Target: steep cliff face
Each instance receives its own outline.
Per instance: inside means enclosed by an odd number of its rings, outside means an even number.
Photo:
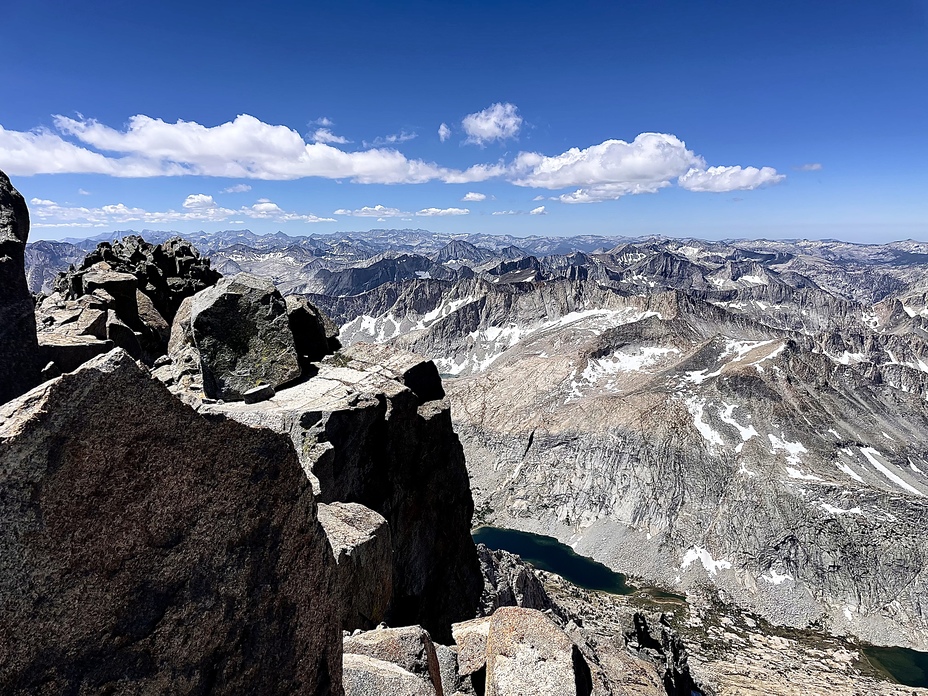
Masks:
[[[318,365],[318,373],[306,382],[280,391],[271,399],[257,404],[234,403],[201,405],[200,412],[220,414],[249,425],[269,428],[291,437],[320,502],[360,503],[383,516],[389,525],[392,542],[393,596],[385,619],[392,625],[423,625],[438,641],[450,635],[450,623],[474,616],[482,587],[475,549],[470,533],[473,504],[463,451],[452,426],[448,403],[433,396],[440,382],[432,365],[436,385],[423,385],[418,372],[402,366],[424,362],[418,358],[406,361],[392,350],[394,360],[371,361],[369,354],[349,352]]]
[[[43,385],[0,408],[0,568],[0,689],[5,693],[196,693],[341,694],[341,639],[332,553],[317,518],[313,493],[288,438],[221,418],[206,419],[181,403],[124,352],[117,350]]]
[[[0,404],[18,396],[39,383],[38,348],[34,315],[34,304],[25,280],[24,254],[29,232],[29,213],[23,197],[12,185],[8,177],[0,170]]]

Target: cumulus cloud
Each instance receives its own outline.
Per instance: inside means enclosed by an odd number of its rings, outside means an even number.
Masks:
[[[229,122],[211,127],[185,121],[170,123],[140,115],[131,118],[123,130],[117,130],[91,119],[56,116],[54,120],[58,133],[43,129],[27,132],[0,130],[0,158],[9,174],[28,175],[43,173],[95,173],[121,177],[139,177],[192,175],[273,180],[288,180],[310,177],[345,179],[359,183],[418,183],[455,178],[474,181],[482,172],[458,172],[419,160],[410,160],[394,149],[378,147],[349,153],[326,143],[307,143],[299,133],[287,126],[267,124],[250,115],[242,115]],[[81,145],[65,140],[63,136],[74,137]]]
[[[211,195],[199,194],[189,194],[182,205],[186,209],[199,209],[212,208],[216,207],[216,203]]]
[[[466,142],[480,145],[484,145],[495,140],[504,140],[515,137],[519,133],[523,120],[514,104],[508,103],[496,103],[481,111],[465,116],[461,124],[464,131],[468,136]]]
[[[477,192],[468,192],[461,200],[464,202],[478,202],[486,200],[487,196],[485,194]]]
[[[761,187],[778,183],[786,177],[777,173],[775,169],[768,167],[763,168],[734,166],[716,166],[705,169],[691,169],[678,179],[678,184],[685,189],[698,192],[714,192],[719,193],[740,190],[753,190]]]
[[[441,142],[444,142],[450,138],[451,134],[451,130],[444,121],[439,127],[438,132],[439,138]]]
[[[122,203],[110,204],[94,208],[79,206],[62,206],[53,201],[33,198],[31,215],[34,227],[104,227],[133,222],[157,224],[195,221],[204,222],[224,222],[231,218],[248,217],[254,219],[266,219],[282,222],[298,221],[307,223],[322,222],[336,222],[331,218],[324,218],[309,214],[301,214],[284,210],[270,201],[260,201],[254,205],[235,210],[218,206],[211,196],[203,194],[191,194],[183,201],[182,210],[150,211],[137,207],[131,207]]]
[[[396,208],[390,208],[379,204],[374,206],[365,206],[361,208],[353,210],[347,209],[339,209],[334,211],[333,215],[351,216],[358,217],[373,217],[377,218],[398,217],[409,215],[409,213],[403,212]]]
[[[578,187],[574,192],[558,197],[565,203],[591,202],[615,199],[624,195],[653,192],[670,185],[671,180],[682,175],[691,168],[704,165],[703,160],[685,147],[684,143],[673,135],[657,133],[642,133],[631,142],[619,140],[608,140],[585,149],[573,148],[557,156],[546,156],[536,153],[519,153],[512,165],[513,183],[519,186],[553,189]]]
[[[409,133],[405,131],[401,131],[400,133],[375,138],[372,142],[364,141],[362,143],[364,147],[381,147],[385,145],[393,145],[411,140],[417,138],[417,133],[413,132]]]
[[[420,210],[415,213],[416,216],[421,217],[446,216],[456,216],[467,215],[470,213],[469,209],[452,207],[443,209],[433,207]]]
[[[238,184],[226,188],[221,191],[223,193],[242,193],[246,192],[251,191],[252,187],[247,184]]]
[[[528,213],[531,215],[546,215],[547,213],[545,206],[542,205],[533,209]]]
[[[335,125],[334,121],[324,116],[314,120],[310,122],[310,125],[315,125],[323,127],[331,127]]]
[[[713,192],[751,189],[783,181],[784,176],[769,167],[711,167],[673,134],[643,133],[630,142],[615,139],[553,155],[522,151],[510,160],[476,164],[462,170],[408,158],[392,147],[375,147],[349,152],[329,142],[309,142],[291,127],[268,124],[246,114],[214,127],[181,120],[171,123],[138,114],[120,130],[91,119],[54,116],[55,131],[43,128],[25,132],[0,129],[0,160],[8,174],[92,173],[118,177],[205,176],[238,179],[283,180],[318,177],[364,184],[414,184],[435,181],[468,185],[500,178],[516,185],[559,192],[548,197],[565,203],[587,203],[617,199],[627,195],[656,192],[675,183],[688,190]],[[514,105],[500,103],[464,118],[469,141],[483,144],[517,135],[521,120]],[[249,184],[237,184],[222,191],[226,193],[245,192]],[[398,142],[412,135],[402,133],[389,137]]]
[[[315,130],[311,137],[315,143],[334,144],[346,144],[350,142],[346,137],[335,135],[329,128],[320,128]]]
[[[360,217],[371,217],[378,218],[378,221],[384,221],[388,218],[411,218],[412,216],[425,217],[466,215],[470,213],[469,209],[455,208],[439,208],[435,207],[425,208],[414,213],[378,204],[374,206],[367,206],[357,209],[339,209],[333,212],[333,215],[338,215]]]
[[[822,170],[823,166],[821,163],[807,163],[802,165],[794,167],[795,170],[805,172],[818,171]]]

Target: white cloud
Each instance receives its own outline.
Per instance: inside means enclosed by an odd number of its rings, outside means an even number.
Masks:
[[[401,133],[388,135],[383,137],[376,137],[372,142],[364,141],[362,143],[364,147],[380,147],[386,145],[392,145],[409,141],[418,137],[416,132],[408,133],[404,131],[399,132]]]
[[[345,209],[334,210],[333,215],[382,218],[391,217],[402,217],[410,214],[402,211],[396,208],[390,208],[379,204],[374,206],[366,206],[355,210]]]
[[[189,194],[183,203],[183,208],[188,209],[197,210],[217,207],[212,195],[198,194]]]
[[[478,202],[486,200],[487,196],[485,194],[477,192],[468,192],[461,200],[465,202]]]
[[[251,191],[252,187],[250,185],[242,183],[244,184],[238,184],[222,189],[221,193],[242,193],[246,192]]]
[[[310,125],[316,125],[324,127],[331,127],[335,125],[334,121],[324,116],[314,120],[310,122]]]
[[[350,142],[346,137],[335,135],[329,128],[318,128],[311,136],[315,143],[332,144],[346,144]]]
[[[78,188],[78,194],[86,196],[91,195],[91,193],[82,188]]]
[[[90,119],[55,116],[54,121],[61,134],[45,130],[22,132],[0,129],[0,159],[9,175],[29,175],[43,173],[98,173],[121,177],[179,176],[192,175],[273,180],[288,180],[310,177],[346,179],[359,183],[420,183],[433,180],[461,179],[467,181],[484,176],[483,172],[460,172],[417,160],[410,160],[394,149],[380,148],[347,152],[325,143],[306,143],[300,134],[286,126],[267,124],[250,115],[242,115],[229,122],[211,128],[186,120],[172,123],[140,115],[131,118],[124,130],[117,130]],[[65,140],[62,135],[71,137],[90,147],[116,155],[95,152]]]
[[[11,131],[0,126],[0,159],[7,174],[11,175],[28,176],[36,174],[79,173],[95,173],[116,176],[141,177],[156,176],[168,173],[156,162],[144,161],[134,158],[117,161],[64,140],[57,134],[43,128],[27,132]],[[173,173],[183,173],[179,169]]]
[[[6,130],[0,125],[0,162],[9,174],[17,176],[60,173],[94,173],[117,177],[204,176],[237,179],[288,180],[317,177],[368,184],[408,184],[435,181],[469,184],[500,178],[519,186],[563,191],[551,198],[567,203],[584,203],[617,199],[627,194],[654,193],[675,183],[694,191],[750,190],[785,178],[770,167],[711,167],[673,134],[643,133],[630,142],[613,140],[551,156],[533,152],[521,152],[510,161],[476,164],[460,171],[420,160],[410,160],[394,148],[378,147],[349,152],[326,142],[309,142],[288,126],[267,124],[247,114],[211,128],[188,120],[169,123],[143,115],[133,116],[121,130],[84,118],[53,117],[56,131],[41,128],[26,132]],[[516,135],[521,120],[512,104],[497,104],[465,118],[469,141],[481,143]],[[249,184],[235,184],[223,192],[243,192]],[[410,134],[399,133],[396,142]]]
[[[823,165],[820,163],[807,163],[793,168],[796,170],[805,172],[818,171],[823,170]]]
[[[442,123],[439,127],[438,132],[439,138],[441,142],[444,142],[450,138],[451,134],[451,130],[446,123]]]
[[[532,201],[536,201],[534,202],[545,200],[546,197],[543,195],[536,195],[532,200]]]
[[[703,160],[685,147],[684,143],[673,135],[657,133],[644,133],[637,136],[634,141],[608,140],[585,149],[573,148],[559,155],[551,157],[535,153],[519,153],[512,165],[512,183],[521,186],[552,189],[578,187],[573,193],[562,195],[558,199],[568,203],[591,202],[615,199],[624,195],[653,192],[670,185],[671,180],[683,174],[691,167],[704,165]]]
[[[420,210],[415,213],[416,216],[421,217],[446,216],[456,216],[467,215],[470,213],[469,209],[465,209],[453,207],[442,209],[433,207]]]
[[[515,137],[519,132],[523,120],[514,104],[508,103],[496,103],[481,111],[467,115],[462,121],[462,128],[468,136],[466,142],[477,144],[482,146],[495,140],[503,140]]]
[[[423,217],[467,215],[471,212],[467,209],[451,207],[443,209],[434,207],[426,208],[414,213],[378,204],[374,206],[367,206],[357,209],[339,209],[334,211],[332,215],[338,215],[360,217],[374,217],[381,221],[387,218],[410,218],[414,216]]]
[[[30,205],[37,206],[55,206],[58,204],[52,200],[46,199],[32,198],[30,201]]]
[[[506,210],[494,211],[491,215],[498,216],[523,215],[527,214],[532,215],[546,215],[547,213],[545,206],[539,206],[529,211],[519,210]]]
[[[260,201],[254,205],[234,210],[218,206],[209,195],[191,193],[185,200],[181,210],[151,211],[119,203],[93,208],[78,206],[61,206],[52,201],[33,199],[32,219],[34,227],[104,227],[133,222],[157,224],[196,221],[207,222],[221,222],[243,216],[255,219],[266,219],[282,222],[298,221],[310,223],[315,222],[335,222],[334,219],[286,211],[270,201]]]
[[[763,186],[775,184],[783,180],[786,176],[777,173],[775,169],[768,167],[763,168],[734,166],[718,166],[705,169],[692,168],[685,174],[679,177],[678,182],[681,187],[690,191],[703,192],[727,192],[739,190],[753,190]]]

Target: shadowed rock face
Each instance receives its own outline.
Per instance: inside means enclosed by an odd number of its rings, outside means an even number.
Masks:
[[[122,351],[114,351],[39,387],[0,409],[0,674],[1,693],[100,693],[341,694],[341,640],[337,602],[332,593],[334,561],[319,522],[310,486],[287,437],[216,417],[205,419],[176,399]]]
[[[0,404],[22,394],[39,382],[38,345],[36,335],[33,300],[26,283],[24,261],[24,252],[29,232],[29,214],[23,197],[12,185],[8,177],[0,170]]]
[[[304,383],[280,390],[272,399],[258,404],[230,403],[200,405],[201,412],[221,414],[252,426],[268,428],[290,436],[321,503],[343,502],[358,503],[379,513],[388,522],[392,539],[393,597],[385,620],[392,625],[421,624],[438,641],[450,638],[450,624],[475,615],[482,587],[476,550],[470,534],[473,503],[461,445],[453,429],[447,402],[435,400],[425,402],[401,381],[406,360],[402,359],[395,373],[388,362],[376,365],[344,355],[339,356],[347,366],[339,367],[329,360],[320,364],[318,374]]]

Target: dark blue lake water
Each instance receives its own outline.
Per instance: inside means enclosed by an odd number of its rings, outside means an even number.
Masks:
[[[642,590],[656,600],[685,601],[685,597],[647,587],[639,588],[630,584],[624,574],[616,572],[591,558],[577,554],[573,549],[552,537],[514,530],[484,526],[473,531],[474,541],[495,550],[502,549],[518,555],[524,560],[539,569],[555,573],[581,588],[615,594],[626,595]],[[862,646],[861,651],[874,668],[898,683],[914,687],[928,687],[928,654],[904,648],[888,647]]]

